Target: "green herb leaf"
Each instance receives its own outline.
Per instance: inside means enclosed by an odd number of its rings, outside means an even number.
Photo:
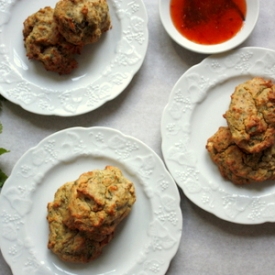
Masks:
[[[0,148],[0,155],[5,154],[3,153],[8,153],[10,151],[3,148]]]
[[[5,182],[8,177],[0,168],[0,189],[1,189]],[[0,155],[4,154],[10,151],[8,150],[0,147]],[[0,112],[2,109],[2,100],[6,100],[5,99],[0,93]],[[1,134],[3,130],[3,127],[0,121],[0,134]]]
[[[2,188],[7,178],[7,175],[3,172],[2,171],[0,168],[0,188]]]

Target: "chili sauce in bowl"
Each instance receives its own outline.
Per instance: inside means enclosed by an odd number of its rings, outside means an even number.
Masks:
[[[259,0],[172,0],[159,0],[159,10],[162,23],[164,27],[173,40],[182,46],[188,49],[196,52],[210,54],[223,52],[232,49],[240,44],[250,35],[254,28],[258,18],[259,12]]]

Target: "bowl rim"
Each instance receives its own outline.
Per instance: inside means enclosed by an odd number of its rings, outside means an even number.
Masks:
[[[182,35],[175,27],[172,21],[170,14],[170,4],[171,0],[159,0],[159,10],[160,18],[164,28],[171,38],[177,43],[183,47],[194,52],[206,54],[212,54],[224,52],[232,49],[236,47],[246,40],[252,32],[257,22],[259,16],[260,4],[260,0],[246,0],[247,7],[247,11],[246,18],[242,27],[240,31],[233,37],[225,42],[213,45],[205,45],[196,43],[189,40]]]

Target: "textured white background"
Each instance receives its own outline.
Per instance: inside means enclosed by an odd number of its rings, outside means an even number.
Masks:
[[[89,127],[94,126],[105,126],[117,129],[128,135],[134,136],[144,142],[162,157],[161,150],[160,121],[163,109],[168,101],[169,94],[174,84],[187,69],[203,60],[207,56],[191,52],[182,48],[172,41],[163,28],[159,17],[157,0],[145,0],[149,21],[149,43],[147,55],[141,68],[125,91],[113,101],[109,102],[97,110],[80,116],[68,118],[39,116],[28,112],[20,107],[9,102],[5,102],[0,117],[4,130],[0,137],[0,147],[9,148],[11,152],[0,158],[0,166],[9,175],[15,163],[27,150],[35,145],[47,136],[59,130],[70,127],[77,126]],[[197,207],[182,194],[183,233],[180,247],[168,270],[166,275],[241,275],[245,273],[251,275],[270,275],[275,273],[275,224],[268,223],[254,226],[238,225],[223,221]],[[240,46],[256,46],[270,48],[275,50],[275,33],[274,28],[275,4],[273,0],[260,1],[261,6],[259,19],[255,29],[247,41]],[[11,275],[10,270],[0,254],[0,275]]]

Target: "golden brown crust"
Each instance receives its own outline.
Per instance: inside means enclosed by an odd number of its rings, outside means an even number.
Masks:
[[[71,217],[66,222],[67,226],[94,234],[108,235],[115,231],[116,227],[129,213],[136,199],[134,186],[133,183],[124,177],[119,169],[108,165],[104,170],[94,170],[94,171],[82,174],[74,184],[71,191],[68,203],[68,209]]]
[[[44,66],[46,70],[56,72],[60,74],[68,74],[77,67],[77,61],[74,59],[73,54],[80,53],[81,49],[81,46],[77,46],[66,41],[63,36],[59,32],[56,23],[53,18],[53,9],[50,7],[46,7],[28,17],[24,22],[23,37],[24,35],[24,45],[26,49],[26,54],[28,58],[40,61]]]
[[[266,149],[261,152],[252,154],[247,153],[239,148],[234,142],[229,127],[220,127],[218,131],[214,135],[208,139],[206,147],[209,153],[212,160],[218,167],[222,176],[228,179],[236,184],[248,184],[254,182],[260,182],[271,179],[275,179],[275,145],[270,147]]]
[[[231,97],[231,102],[228,110],[224,116],[226,119],[229,127],[232,134],[232,138],[237,145],[248,153],[257,153],[271,146],[275,143],[275,86],[271,81],[258,77],[256,77],[237,86]]]
[[[48,248],[54,253],[61,259],[65,261],[79,263],[85,263],[95,259],[102,253],[102,250],[107,243],[112,239],[113,235],[105,236],[105,238],[100,241],[91,240],[86,236],[85,232],[81,232],[78,230],[73,230],[69,228],[65,225],[63,221],[63,217],[67,215],[67,204],[68,198],[73,182],[68,182],[59,188],[55,194],[54,201],[48,204],[48,213],[47,218],[49,225],[49,235]]]
[[[61,0],[56,3],[54,14],[54,17],[57,23],[59,32],[64,36],[66,40],[73,44],[78,45],[83,45],[97,42],[100,38],[103,33],[107,31],[111,28],[111,24],[109,12],[109,8],[106,0]]]
[[[69,182],[60,187],[55,194],[53,202],[48,203],[48,213],[47,218],[49,225],[49,235],[48,248],[61,259],[65,261],[79,263],[86,263],[98,257],[102,253],[103,247],[112,240],[116,227],[129,213],[136,199],[134,185],[124,177],[119,169],[108,165],[104,170],[97,170],[83,174],[74,182]]]

